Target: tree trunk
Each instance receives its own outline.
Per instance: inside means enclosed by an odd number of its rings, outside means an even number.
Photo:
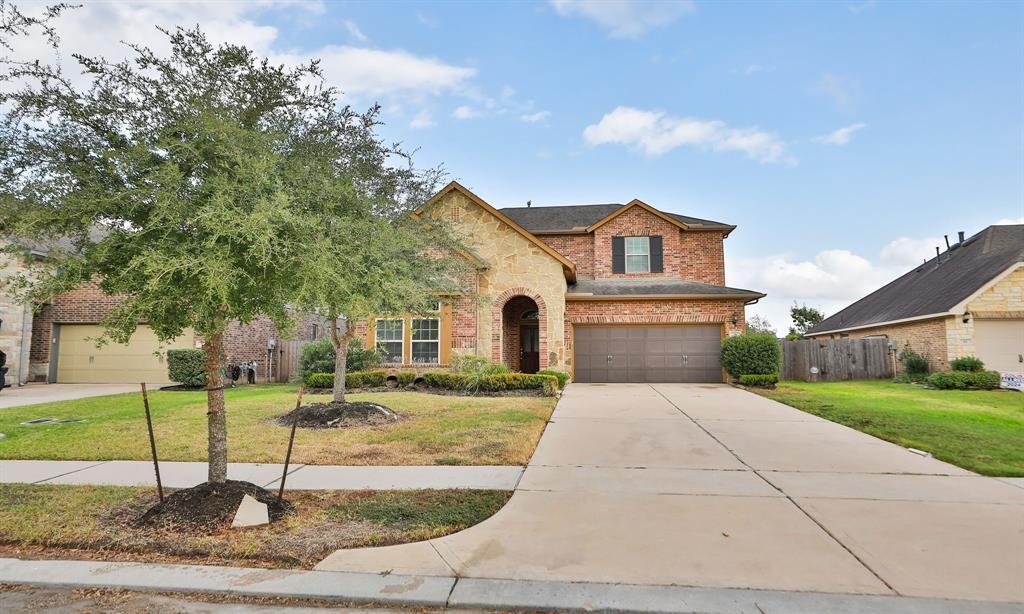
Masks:
[[[224,350],[224,335],[222,330],[206,337],[204,343],[206,358],[205,368],[207,384],[208,408],[208,481],[212,483],[224,483],[227,479],[227,440],[223,377],[221,371],[226,361]]]
[[[330,319],[331,327],[331,337],[336,353],[333,389],[333,402],[345,403],[345,391],[347,360],[347,351],[349,343],[354,332],[354,328],[350,327],[347,319],[341,319],[334,317]],[[341,326],[343,330],[339,332],[339,321]]]

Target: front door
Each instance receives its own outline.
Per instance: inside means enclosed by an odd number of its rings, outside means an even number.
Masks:
[[[539,369],[539,329],[537,325],[523,325],[520,329],[520,371],[524,373],[536,373]]]

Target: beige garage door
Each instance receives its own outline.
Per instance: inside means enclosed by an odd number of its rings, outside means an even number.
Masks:
[[[719,383],[723,381],[720,363],[721,326],[674,325],[670,326],[578,326],[574,328],[574,382],[609,383],[628,382],[639,383],[710,382]]]
[[[129,383],[144,382],[161,383],[169,381],[164,351],[168,349],[193,348],[193,334],[189,331],[171,343],[161,346],[151,328],[147,326],[139,326],[128,344],[124,345],[109,343],[98,349],[93,340],[103,333],[102,327],[95,325],[61,325],[59,332],[56,381],[60,383]]]
[[[984,362],[987,369],[1005,372],[1024,372],[1024,363],[1020,362],[1024,354],[1024,320],[976,320],[974,333],[977,355]]]

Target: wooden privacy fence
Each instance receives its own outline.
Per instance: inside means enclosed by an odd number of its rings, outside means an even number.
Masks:
[[[884,338],[865,338],[859,339],[816,340],[781,341],[783,359],[780,378],[784,380],[825,381],[838,381],[842,380],[890,378],[894,376],[892,357],[888,347],[888,340]]]
[[[303,347],[311,342],[307,340],[278,340],[277,350],[275,354],[274,377],[275,382],[289,382],[293,377],[297,377],[298,372],[299,360]]]

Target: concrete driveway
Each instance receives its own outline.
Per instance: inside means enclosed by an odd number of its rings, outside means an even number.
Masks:
[[[4,388],[0,393],[0,409],[45,403],[129,392],[135,392],[140,390],[139,384],[51,384],[38,383],[17,387]],[[160,385],[154,384],[149,387],[154,389]]]
[[[977,475],[741,390],[719,385],[572,385],[567,388],[511,501],[491,519],[458,534],[417,544],[336,552],[321,563],[317,569],[507,579],[745,588],[842,593],[921,596],[1024,602],[1024,488]]]

